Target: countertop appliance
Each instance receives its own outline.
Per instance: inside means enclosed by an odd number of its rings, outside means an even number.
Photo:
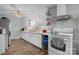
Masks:
[[[55,28],[52,30],[52,36],[50,36],[49,43],[49,49],[48,47],[50,56],[51,54],[64,55],[70,55],[74,52],[71,51],[73,51],[72,47],[73,49],[73,43],[72,45],[73,37],[73,28],[59,28],[61,27],[57,28],[59,27]]]

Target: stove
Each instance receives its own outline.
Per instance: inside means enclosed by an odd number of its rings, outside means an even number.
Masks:
[[[49,48],[49,54],[53,54],[62,55],[71,55],[73,50],[72,51],[73,45],[72,47],[73,35],[73,28],[54,28],[52,32],[52,36],[51,34],[49,41],[49,45],[48,50]]]

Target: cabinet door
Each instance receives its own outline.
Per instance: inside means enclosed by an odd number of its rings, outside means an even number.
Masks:
[[[30,43],[34,44],[34,34],[30,33],[29,35]]]
[[[24,40],[29,41],[30,37],[29,39],[29,33],[23,32],[22,35],[21,35]]]
[[[30,36],[31,42],[32,44],[37,45],[36,43],[37,41],[35,34],[31,34],[31,38]]]
[[[25,39],[25,38],[24,34],[25,35],[22,31],[21,36],[21,38]]]
[[[30,33],[25,33],[25,37],[26,41],[30,42],[31,40]]]
[[[41,34],[37,34],[39,35],[36,35],[37,42],[36,42],[38,47],[42,48],[42,38]]]
[[[41,48],[42,48],[42,39],[41,34],[29,33],[24,32],[23,34],[22,32],[22,38],[27,41]]]
[[[37,46],[38,47],[42,48],[42,39],[41,34],[35,34],[33,35],[32,35],[31,39],[31,43]]]
[[[24,39],[29,42],[30,40],[29,35],[30,37],[29,33],[26,33],[25,31],[24,36],[25,38]]]

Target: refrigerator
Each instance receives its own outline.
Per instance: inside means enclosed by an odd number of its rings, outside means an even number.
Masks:
[[[10,32],[9,27],[10,19],[6,17],[1,17],[0,20],[0,28],[1,26],[3,30],[4,27],[6,32],[5,35],[5,49],[8,49],[9,46],[11,41],[10,38]]]

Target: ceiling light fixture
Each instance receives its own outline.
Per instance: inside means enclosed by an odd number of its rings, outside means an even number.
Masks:
[[[16,11],[16,15],[17,17],[21,17],[24,16],[24,13],[23,13],[17,9],[15,5],[11,4],[11,5]]]
[[[25,16],[25,12],[24,14],[23,12],[18,10],[17,12],[16,10],[16,15],[17,17],[21,17]]]
[[[22,15],[20,11],[16,11],[16,15],[17,17],[21,17]]]

